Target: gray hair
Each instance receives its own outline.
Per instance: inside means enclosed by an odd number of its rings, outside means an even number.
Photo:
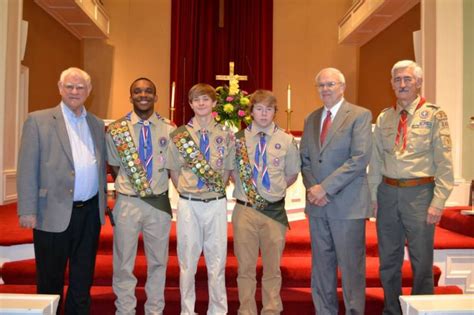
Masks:
[[[339,70],[338,69],[329,67],[330,68],[325,68],[318,72],[318,73],[315,78],[316,85],[318,82],[319,77],[323,71],[329,71],[333,72],[338,75],[339,79],[340,82],[344,84],[345,84],[345,78],[342,72]]]
[[[393,79],[394,76],[396,71],[400,69],[410,68],[413,69],[413,73],[416,79],[418,80],[423,78],[423,71],[421,67],[415,62],[411,60],[403,60],[396,62],[392,68],[391,73]]]
[[[85,80],[88,87],[91,88],[91,78],[89,74],[81,69],[76,67],[71,67],[61,72],[59,83],[61,83],[62,84],[67,76],[72,75],[80,76],[81,77]]]

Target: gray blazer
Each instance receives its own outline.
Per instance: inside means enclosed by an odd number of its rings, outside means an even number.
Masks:
[[[74,166],[71,147],[61,107],[56,107],[30,113],[23,127],[21,145],[19,153],[17,179],[18,205],[18,215],[37,215],[36,229],[49,232],[62,232],[68,227],[72,212],[74,185]],[[99,207],[101,224],[105,221],[104,216],[106,204],[106,166],[105,162],[106,152],[104,126],[104,122],[89,112],[86,117],[94,143],[99,175]]]
[[[320,183],[327,193],[330,201],[325,207],[319,207],[306,201],[305,212],[309,215],[317,217],[324,217],[336,219],[358,219],[370,217],[372,213],[370,205],[370,194],[367,181],[366,168],[370,160],[372,144],[371,125],[372,116],[370,110],[343,101],[339,110],[326,137],[325,143],[321,146],[320,141],[321,118],[324,108],[322,107],[313,112],[306,118],[301,143],[302,173],[304,185],[307,188]]]

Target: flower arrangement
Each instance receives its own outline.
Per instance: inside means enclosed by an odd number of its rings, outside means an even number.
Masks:
[[[247,92],[239,89],[238,80],[238,76],[236,75],[231,78],[229,86],[220,86],[216,88],[217,97],[217,101],[216,105],[213,109],[212,115],[216,121],[234,129],[240,129],[242,121],[243,122],[248,125],[252,120],[249,112],[250,108],[250,102]]]

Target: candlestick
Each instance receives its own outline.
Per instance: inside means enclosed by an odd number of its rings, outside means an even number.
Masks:
[[[175,95],[176,85],[174,80],[172,83],[171,100],[170,108],[173,109],[174,109],[175,105],[174,107],[175,101]]]
[[[174,113],[175,109],[176,108],[172,107],[170,109],[170,121],[173,122],[174,122]]]
[[[290,84],[288,84],[287,93],[287,108],[288,112],[291,112],[291,88]]]
[[[291,131],[291,113],[294,112],[290,109],[288,109],[285,111],[287,114],[287,129],[286,129],[289,134]]]

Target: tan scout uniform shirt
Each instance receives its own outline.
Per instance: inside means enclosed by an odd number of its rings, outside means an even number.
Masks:
[[[376,202],[377,187],[383,176],[396,179],[404,179],[434,176],[435,180],[434,196],[431,202],[431,206],[442,209],[453,187],[453,180],[450,133],[446,113],[438,106],[427,102],[414,112],[420,100],[420,96],[406,108],[408,112],[406,151],[401,152],[401,146],[403,142],[401,135],[399,147],[395,147],[395,140],[402,107],[397,104],[397,108],[390,107],[382,111],[377,120],[374,132],[374,150],[369,169],[369,182],[372,194],[372,200]]]
[[[154,194],[160,194],[168,190],[168,171],[165,167],[168,149],[170,142],[169,135],[175,128],[166,118],[159,118],[154,114],[149,118],[153,149],[153,170],[151,187]],[[131,195],[136,195],[124,167],[121,167],[115,182],[115,189],[120,193]],[[113,140],[111,134],[107,132],[107,151],[108,163],[113,166],[120,166],[121,162],[120,158]],[[131,136],[138,150],[140,133],[142,126],[139,122],[140,118],[133,112],[132,112],[130,121],[127,121],[130,130],[132,131]],[[142,166],[147,170],[145,165]]]
[[[280,200],[285,197],[286,193],[287,185],[285,178],[298,174],[300,171],[301,163],[298,149],[293,136],[286,133],[273,123],[265,129],[259,129],[253,123],[252,127],[245,130],[245,139],[250,162],[252,169],[255,163],[255,157],[256,147],[260,140],[260,131],[266,134],[267,167],[271,185],[269,190],[263,187],[262,182],[262,173],[260,170],[257,182],[257,188],[260,195],[265,199],[271,202],[275,202]],[[243,201],[248,201],[247,197],[244,190],[237,170],[234,174],[235,182],[234,197]],[[262,166],[262,160],[260,157],[260,166]]]
[[[210,150],[210,159],[209,163],[213,170],[217,172],[223,176],[225,170],[232,170],[235,156],[235,145],[232,132],[225,127],[215,121],[211,121],[206,130],[209,138]],[[194,196],[197,198],[204,199],[218,197],[220,194],[214,191],[209,191],[205,184],[200,190],[197,186],[198,182],[198,178],[188,166],[171,139],[171,143],[166,164],[166,168],[171,170],[180,171],[177,190],[181,194],[185,196]],[[199,149],[200,131],[202,128],[196,119],[194,118],[185,126]]]

